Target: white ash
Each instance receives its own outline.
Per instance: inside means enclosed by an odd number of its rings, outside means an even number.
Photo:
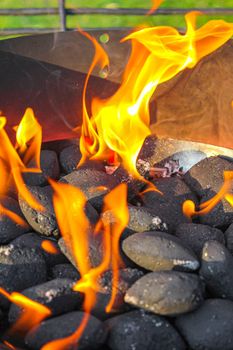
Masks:
[[[0,254],[2,254],[6,256],[9,256],[14,248],[15,247],[11,244],[12,245],[4,246],[0,246]]]
[[[51,302],[52,301],[54,297],[56,297],[58,293],[57,294],[57,290],[53,289],[52,289],[48,291],[44,294],[47,299],[47,302]]]
[[[163,167],[154,167],[156,166],[150,167],[149,172],[150,177],[161,177],[165,178],[173,176],[179,176],[183,175],[183,172],[181,166],[180,168],[179,160],[177,160],[171,159],[165,163]]]

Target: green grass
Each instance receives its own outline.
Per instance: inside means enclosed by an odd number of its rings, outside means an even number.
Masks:
[[[183,16],[163,16],[159,15],[155,16],[120,16],[85,15],[81,16],[69,16],[67,22],[68,27],[73,28],[79,26],[83,28],[92,27],[123,27],[128,26],[130,27],[142,24],[157,25],[172,25],[178,27],[184,27],[185,24]],[[0,29],[9,28],[25,28],[29,27],[34,28],[38,28],[45,27],[50,28],[54,27],[59,28],[59,16],[0,16]],[[139,7],[150,8],[151,4],[150,0],[140,1],[142,0],[66,0],[67,7],[108,7],[112,8],[121,7]],[[192,8],[205,7],[233,7],[232,0],[164,0],[162,6],[167,8],[172,7]],[[58,7],[58,0],[0,0],[0,8],[42,7]],[[211,16],[201,16],[199,20],[199,24],[203,23],[212,18]],[[219,16],[214,18],[224,19],[233,23],[233,16]]]

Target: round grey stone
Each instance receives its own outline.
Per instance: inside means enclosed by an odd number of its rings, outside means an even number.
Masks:
[[[182,272],[170,271],[162,271],[158,272],[153,272],[147,274],[138,280],[130,287],[125,296],[125,302],[152,312],[158,314],[172,316],[189,312],[199,307],[203,301],[203,287],[200,278],[196,275]]]
[[[1,196],[1,205],[5,208],[16,214],[22,219],[25,221],[26,226],[24,227],[16,223],[16,222],[9,218],[9,216],[5,215],[1,212],[0,215],[0,244],[7,244],[14,239],[19,236],[29,231],[30,227],[28,226],[26,221],[23,215],[18,203],[15,199],[5,196]]]
[[[229,251],[220,243],[217,241],[210,241],[206,242],[203,248],[202,255],[201,267],[199,272],[201,277],[203,278],[208,289],[211,294],[216,297],[226,298],[232,300],[233,300],[233,257]]]
[[[223,232],[220,230],[207,225],[191,223],[187,223],[189,224],[182,224],[178,225],[176,231],[175,230],[175,235],[186,245],[199,257],[201,257],[202,250],[205,243],[211,240],[216,240],[223,244],[225,244],[225,240]]]
[[[189,249],[182,245],[182,241],[176,237],[162,232],[153,231],[153,232],[136,233],[125,239],[122,244],[122,248],[125,254],[134,262],[138,265],[148,270],[154,271],[178,269],[183,270],[195,270],[199,268],[199,263],[196,257]]]
[[[216,299],[209,299],[204,302],[200,308],[192,312],[178,317],[175,324],[178,329],[188,344],[190,349],[197,350],[233,350],[233,302],[228,300]]]
[[[37,350],[41,349],[44,345],[51,341],[64,338],[72,335],[77,329],[80,325],[84,317],[84,313],[80,311],[76,311],[78,312],[73,312],[44,321],[40,325],[40,326],[33,329],[28,333],[25,339],[25,343],[30,349]],[[103,323],[93,316],[90,316],[88,323],[78,342],[78,348],[82,350],[98,349],[105,341],[107,333],[103,324]],[[73,342],[68,349],[73,350],[77,349],[77,342]]]
[[[174,327],[163,317],[147,313],[142,310],[135,310],[112,318],[106,321],[105,323],[109,331],[109,334],[107,340],[107,345],[113,350],[166,350],[170,349],[177,350],[185,350],[186,348],[185,344],[181,337]]]
[[[81,293],[73,291],[74,280],[67,279],[57,279],[51,280],[42,284],[37,285],[22,291],[21,294],[22,294],[30,299],[39,303],[47,307],[51,310],[53,316],[56,316],[60,314],[75,310],[76,307],[81,305],[83,298]],[[8,317],[9,323],[15,323],[23,312],[21,308],[14,304],[12,304],[9,311]]]

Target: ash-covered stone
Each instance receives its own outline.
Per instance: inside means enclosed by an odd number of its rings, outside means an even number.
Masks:
[[[136,311],[131,311],[122,315],[116,316],[106,321],[105,323],[109,332],[107,343],[110,349],[115,350],[171,350],[169,349],[178,350],[185,350],[186,346],[180,335],[172,325],[163,317],[148,313],[142,310],[134,310]]]
[[[201,277],[203,278],[208,289],[210,294],[216,297],[225,298],[233,300],[233,257],[229,251],[220,243],[216,241],[210,241],[205,243],[202,253],[202,257],[201,268],[199,272]]]
[[[29,231],[30,227],[28,226],[24,227],[16,223],[6,215],[4,215],[1,211],[0,213],[0,244],[6,244],[22,234]],[[24,220],[27,225],[18,203],[15,199],[5,196],[1,196],[0,198],[1,204],[5,209],[9,210],[20,217],[20,218]]]
[[[86,256],[87,261],[89,261],[92,267],[96,267],[97,266],[101,263],[103,256],[104,252],[103,251],[103,245],[102,238],[103,240],[102,234],[94,235],[92,231],[90,231],[88,237],[87,235],[87,239],[89,239],[89,253],[87,257]],[[73,253],[69,244],[67,244],[63,238],[60,238],[58,242],[60,248],[63,253],[72,264],[78,269],[78,266],[76,266],[76,262]]]
[[[72,144],[74,145],[69,146],[62,150],[59,156],[60,163],[63,171],[67,174],[68,174],[75,170],[82,156],[78,145]]]
[[[187,184],[199,197],[203,197],[204,195],[208,194],[209,190],[211,190],[217,193],[222,185],[224,180],[223,179],[223,175],[224,171],[233,170],[233,163],[219,156],[213,157],[206,158],[202,160],[191,168],[184,176],[184,180]]]
[[[195,195],[184,182],[180,177],[171,177],[169,178],[160,178],[152,181],[156,187],[162,194],[156,191],[152,191],[144,193],[142,197],[143,202],[145,207],[150,208],[154,215],[159,217],[161,220],[167,224],[169,232],[173,232],[178,224],[185,223],[189,222],[188,218],[183,214],[182,207],[184,201],[189,199],[193,201],[197,206],[198,202],[197,198]]]
[[[67,258],[62,253],[57,243],[53,238],[53,240],[49,239],[49,240],[42,236],[39,236],[38,233],[32,232],[21,235],[21,236],[18,237],[11,242],[11,244],[18,248],[23,247],[38,249],[42,254],[43,255],[47,265],[50,267],[58,264],[65,263],[67,262]],[[42,248],[42,242],[43,242],[46,241],[51,242],[58,252],[55,254],[50,253]]]
[[[43,150],[41,151],[40,160],[40,168],[41,166],[42,173],[24,173],[23,177],[25,182],[28,186],[43,186],[47,184],[47,178],[58,179],[59,177],[60,172],[58,158],[56,152],[55,152],[51,150]],[[29,163],[27,167],[33,167],[34,165]]]
[[[223,244],[225,244],[225,240],[224,235],[222,231],[216,228],[211,227],[207,225],[197,224],[193,223],[190,223],[186,224],[181,224],[177,226],[175,233],[176,236],[186,245],[199,257],[201,257],[202,250],[205,243],[211,240],[215,240]]]
[[[196,270],[199,266],[199,262],[193,253],[189,249],[182,245],[182,241],[176,237],[166,233],[153,231],[155,232],[146,232],[134,234],[124,240],[122,246],[123,251],[128,257],[138,265],[148,270],[155,271],[178,269],[181,270]]]
[[[137,280],[127,292],[125,296],[125,302],[138,307],[143,308],[156,314],[172,316],[192,311],[193,310],[200,306],[203,301],[203,287],[200,278],[196,275],[182,272],[172,271],[162,271],[149,273]]]
[[[191,349],[196,350],[233,350],[233,302],[228,300],[216,299],[209,299],[204,302],[201,307],[193,312],[179,316],[176,320],[176,326]]]
[[[80,279],[80,275],[76,268],[71,264],[67,263],[65,264],[60,264],[56,265],[53,267],[51,272],[52,276],[53,279],[60,278],[68,278],[73,280],[76,281]]]
[[[154,135],[150,135],[145,139],[138,156],[137,163],[137,169],[142,176],[145,176],[147,172],[151,169],[149,168],[154,165],[154,159],[157,141],[157,137]]]
[[[17,248],[12,245],[6,246],[0,246],[0,286],[5,289],[9,292],[16,291],[21,291],[32,286],[45,282],[47,277],[47,273],[46,264],[43,256],[38,250],[30,248]],[[0,296],[0,304],[5,303],[6,299]]]
[[[103,196],[107,194],[111,190],[116,187],[118,183],[116,179],[110,175],[109,175],[102,171],[100,171],[94,168],[87,168],[83,167],[85,168],[80,168],[61,178],[60,182],[68,183],[80,189],[95,208],[101,209]]]
[[[83,312],[77,311],[78,312],[73,312],[57,317],[47,320],[42,322],[39,327],[31,330],[27,335],[25,339],[25,343],[30,349],[37,350],[41,349],[43,345],[44,345],[53,340],[60,339],[70,336],[75,332],[80,325],[82,321],[85,314]],[[78,349],[87,350],[93,349],[98,349],[104,344],[107,334],[103,323],[93,316],[90,315],[89,321],[85,329],[78,342]],[[71,350],[77,350],[77,342],[72,342],[69,348]]]
[[[142,191],[146,184],[143,180],[144,179],[139,180],[139,179],[134,177],[130,174],[128,173],[126,169],[125,169],[121,166],[119,166],[115,171],[112,176],[117,180],[119,184],[122,183],[126,183],[127,185],[128,197],[128,201],[131,201],[138,193]]]
[[[233,224],[231,224],[224,233],[225,239],[226,241],[226,245],[228,249],[231,253],[232,255],[233,253]]]
[[[41,235],[58,237],[59,233],[57,223],[53,206],[52,198],[53,192],[51,186],[40,187],[36,186],[34,187],[30,187],[29,189],[31,193],[35,198],[45,209],[44,211],[38,211],[34,209],[25,201],[19,196],[19,201],[20,207],[25,217],[32,228],[37,232],[43,234]]]
[[[143,207],[130,206],[128,207],[129,211],[129,221],[127,225],[127,229],[133,232],[140,232],[156,230],[166,231],[167,229],[167,224],[158,216],[154,215],[150,209]]]
[[[167,229],[167,225],[157,216],[152,214],[150,210],[150,209],[142,207],[138,207],[130,205],[128,206],[129,216],[129,221],[122,235],[123,239],[132,233],[136,232],[140,232],[156,230],[166,231]],[[104,222],[114,222],[114,218],[111,212],[112,211],[106,211],[102,213],[101,217]]]
[[[105,319],[111,317],[114,313],[124,312],[129,309],[129,305],[124,302],[124,296],[126,292],[132,284],[136,282],[136,281],[145,274],[143,272],[137,269],[127,267],[129,268],[119,269],[119,279],[117,283],[118,284],[114,284],[112,271],[110,270],[106,271],[98,280],[99,285],[99,289],[96,296],[96,302],[94,307],[91,312],[95,316],[101,319]],[[109,302],[111,298],[112,290],[112,286],[117,287],[117,292],[114,304],[112,308],[110,313],[106,313],[105,309]]]
[[[74,281],[67,278],[63,279],[55,279],[42,284],[37,285],[20,292],[25,296],[32,300],[37,302],[47,307],[51,310],[53,317],[55,316],[75,310],[79,306],[80,306],[83,299],[83,296],[78,292],[73,291]],[[23,309],[14,304],[12,304],[9,311],[8,317],[9,323],[15,323],[23,313]]]

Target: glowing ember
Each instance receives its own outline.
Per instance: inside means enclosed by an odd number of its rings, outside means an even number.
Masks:
[[[58,250],[52,242],[48,240],[43,240],[45,241],[42,241],[41,247],[47,252],[51,254],[58,254],[59,252]]]

